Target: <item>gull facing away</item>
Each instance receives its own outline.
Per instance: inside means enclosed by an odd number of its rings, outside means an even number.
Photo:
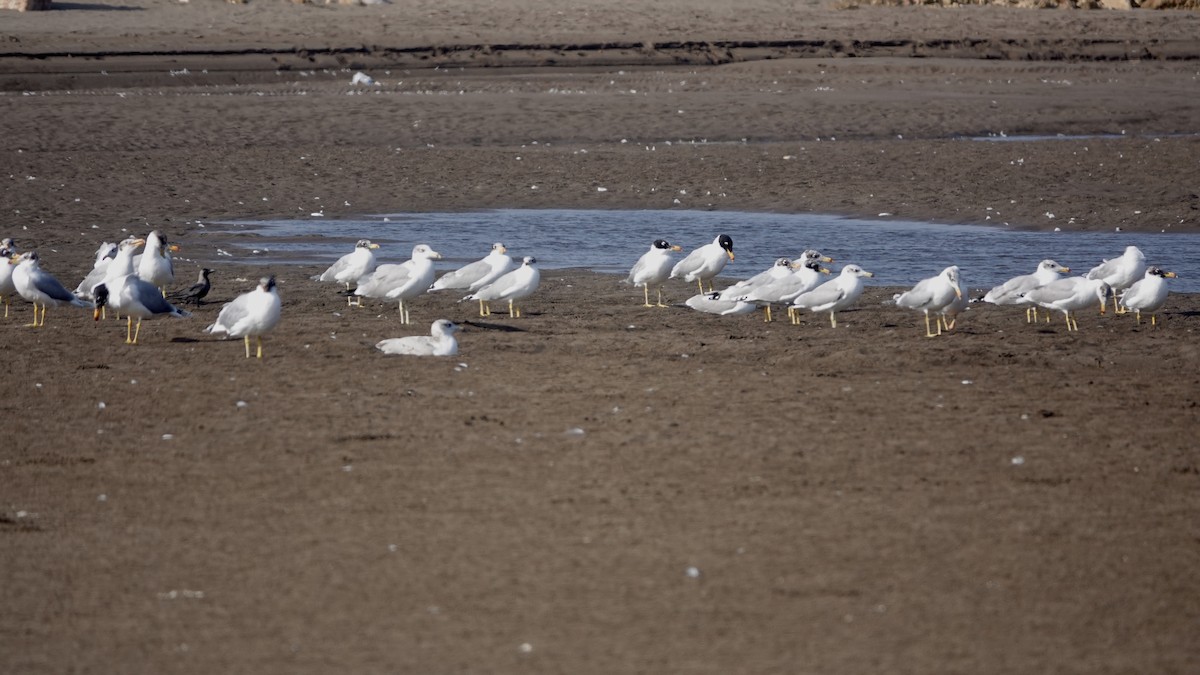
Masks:
[[[734,260],[733,243],[731,237],[722,233],[711,242],[694,250],[672,268],[670,278],[680,278],[687,282],[697,281],[701,294],[705,293],[704,286],[706,280],[709,284],[709,292],[713,292],[712,281],[724,268],[728,262]]]
[[[454,271],[445,274],[439,278],[430,286],[429,291],[448,290],[465,290],[473,292],[511,271],[515,268],[515,263],[507,253],[507,248],[502,242],[497,242],[492,245],[489,254],[480,260],[468,264]]]
[[[74,292],[76,296],[84,299],[91,300],[91,289],[105,279],[108,268],[118,251],[118,243],[104,242],[97,249],[92,269],[79,284]]]
[[[499,278],[494,282],[463,298],[463,300],[475,300],[480,302],[480,316],[487,316],[491,315],[490,302],[498,300],[508,300],[510,317],[521,317],[520,307],[515,306],[514,302],[532,295],[540,285],[540,272],[536,266],[536,258],[526,255],[521,266]]]
[[[168,244],[166,237],[157,230],[153,230],[146,238],[144,252],[136,262],[136,268],[138,277],[158,288],[165,298],[167,286],[174,283],[174,274],[173,263],[170,253],[178,250],[178,246]]]
[[[1113,293],[1108,283],[1100,279],[1089,279],[1085,277],[1070,277],[1055,281],[1027,292],[1023,296],[1026,302],[1031,302],[1045,309],[1063,312],[1069,331],[1079,331],[1077,322],[1072,313],[1099,302],[1100,314],[1104,314],[1108,297]]]
[[[1145,276],[1127,289],[1121,296],[1120,303],[1124,308],[1134,310],[1137,321],[1140,325],[1142,312],[1147,312],[1151,314],[1151,325],[1157,325],[1156,316],[1159,309],[1164,305],[1168,295],[1166,279],[1178,277],[1174,272],[1165,271],[1158,267],[1152,266],[1146,270]]]
[[[1111,288],[1114,293],[1113,301],[1115,313],[1123,313],[1116,300],[1115,292],[1125,290],[1137,281],[1144,277],[1146,266],[1145,256],[1136,246],[1130,245],[1124,251],[1121,257],[1106,260],[1087,272],[1085,277],[1089,279],[1099,279],[1105,281]]]
[[[351,288],[351,283],[356,281],[361,277],[374,271],[377,265],[377,261],[374,252],[380,246],[366,239],[362,239],[357,242],[354,250],[350,253],[344,255],[320,275],[312,277],[315,281],[344,283],[348,292]],[[348,296],[347,301],[349,306],[353,304],[353,296]],[[360,299],[358,306],[362,306]]]
[[[938,315],[953,302],[961,298],[962,294],[957,266],[946,267],[938,276],[921,280],[910,290],[894,296],[895,304],[900,307],[924,311],[927,338],[942,335],[940,316],[937,317],[937,333],[932,333],[929,316],[931,311]]]
[[[8,319],[10,299],[12,295],[17,295],[17,291],[12,279],[12,274],[15,269],[17,252],[15,244],[11,238],[5,238],[0,243],[0,301],[4,302],[5,310],[4,317]]]
[[[434,278],[433,261],[443,257],[426,244],[419,244],[413,248],[410,260],[400,264],[390,264],[380,265],[370,274],[360,278],[354,294],[360,298],[365,297],[398,301],[398,307],[401,323],[406,324],[411,322],[408,310],[405,305],[405,301],[414,299],[427,291]]]
[[[641,256],[631,269],[629,275],[624,281],[636,287],[640,286],[644,287],[644,307],[653,307],[649,302],[649,289],[651,285],[655,285],[657,292],[657,307],[667,307],[662,301],[662,286],[671,273],[672,259],[671,254],[683,250],[679,246],[671,244],[664,239],[657,239],[651,245],[648,251]]]
[[[724,316],[740,315],[753,312],[758,307],[754,304],[743,300],[722,299],[720,292],[710,292],[694,295],[685,301],[685,305],[697,311]]]
[[[446,319],[440,319],[432,323],[429,336],[413,336],[385,339],[374,346],[385,354],[398,355],[435,356],[452,356],[458,354],[458,345],[454,333],[461,331],[459,326]]]
[[[1002,284],[994,287],[983,297],[982,301],[997,305],[1012,305],[1027,304],[1022,301],[1022,295],[1029,291],[1060,279],[1062,274],[1070,272],[1070,268],[1065,267],[1050,259],[1045,259],[1040,262],[1033,274],[1021,275],[1010,279]],[[1026,310],[1027,322],[1030,323],[1030,312],[1034,313],[1031,320],[1037,321],[1037,305],[1029,305]]]
[[[28,327],[44,327],[47,308],[51,305],[57,306],[69,304],[81,307],[90,307],[89,303],[78,298],[64,287],[55,277],[41,269],[37,252],[31,251],[12,256],[8,262],[16,265],[12,272],[12,281],[17,294],[34,305],[34,321]],[[38,313],[39,303],[41,307],[40,321]]]
[[[836,312],[845,309],[855,302],[862,294],[864,287],[862,278],[873,277],[873,273],[863,270],[860,266],[851,264],[844,267],[837,277],[826,282],[811,291],[800,295],[793,301],[792,306],[799,309],[808,309],[813,312],[829,312],[832,327],[837,328]]]
[[[211,289],[211,282],[209,278],[214,270],[207,268],[202,268],[199,273],[196,283],[186,289],[175,292],[168,295],[168,299],[192,304],[198,307]]]
[[[230,338],[244,338],[246,358],[250,358],[250,337],[255,336],[257,343],[257,358],[261,359],[263,354],[262,343],[262,335],[271,331],[279,323],[281,315],[281,301],[276,289],[276,280],[274,276],[261,278],[258,285],[253,291],[241,294],[222,308],[216,321],[205,329],[210,334],[224,334]]]
[[[127,331],[126,344],[138,344],[140,329],[143,319],[151,319],[162,316],[169,316],[177,318],[187,318],[191,316],[189,312],[175,307],[168,302],[157,287],[133,274],[126,274],[107,279],[94,287],[92,291],[95,301],[94,319],[98,321],[105,306],[112,306],[114,311],[127,317]],[[135,329],[131,320],[135,317],[139,318]]]

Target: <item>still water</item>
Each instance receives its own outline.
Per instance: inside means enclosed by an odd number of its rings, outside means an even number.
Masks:
[[[605,273],[625,273],[655,238],[664,238],[688,252],[722,233],[732,236],[736,260],[726,267],[723,277],[746,278],[768,267],[778,257],[792,257],[810,247],[836,259],[834,270],[853,262],[876,274],[875,285],[908,286],[952,264],[959,266],[970,288],[986,288],[1019,274],[1031,274],[1039,261],[1049,257],[1081,274],[1104,259],[1119,256],[1128,244],[1139,246],[1149,262],[1181,275],[1169,282],[1173,292],[1200,292],[1200,235],[1109,232],[1027,232],[977,226],[943,225],[885,219],[867,221],[826,215],[691,211],[499,210],[456,213],[396,213],[349,220],[305,219],[221,223],[232,230],[260,235],[258,258],[265,264],[328,264],[351,250],[360,237],[382,245],[376,253],[380,262],[397,263],[407,260],[415,243],[427,243],[446,258],[436,265],[440,273],[485,256],[493,242],[502,241],[515,258],[533,254],[543,269],[582,268]]]

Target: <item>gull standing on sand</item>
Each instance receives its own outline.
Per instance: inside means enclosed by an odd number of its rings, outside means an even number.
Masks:
[[[1146,266],[1145,255],[1135,246],[1129,245],[1120,257],[1106,260],[1087,272],[1085,277],[1089,279],[1099,279],[1105,281],[1111,288],[1113,292],[1114,313],[1123,313],[1117,304],[1115,292],[1122,291],[1128,288],[1134,283],[1144,277]]]
[[[1140,325],[1142,311],[1151,313],[1151,325],[1156,325],[1156,313],[1164,305],[1168,295],[1168,290],[1166,279],[1178,276],[1173,272],[1165,271],[1158,267],[1152,266],[1146,270],[1145,276],[1127,289],[1121,296],[1120,303],[1124,308],[1134,310],[1137,321]]]
[[[1060,279],[1062,274],[1070,272],[1070,268],[1065,267],[1050,259],[1045,259],[1039,263],[1034,273],[1015,277],[991,289],[981,300],[996,305],[1014,305],[1025,304],[1022,299],[1022,294],[1039,287],[1051,283]],[[1037,321],[1037,305],[1031,305],[1026,309],[1027,323],[1030,323],[1030,312],[1033,312],[1032,320]]]
[[[1077,321],[1072,313],[1099,302],[1100,314],[1104,314],[1108,297],[1113,293],[1108,283],[1100,279],[1089,279],[1085,277],[1071,277],[1058,280],[1027,292],[1022,296],[1025,301],[1036,304],[1044,309],[1063,312],[1069,331],[1078,331]]]
[[[257,358],[261,359],[263,354],[262,343],[262,336],[276,327],[281,318],[281,301],[276,289],[276,277],[271,276],[260,279],[258,286],[252,291],[241,294],[222,308],[216,321],[205,329],[210,334],[224,334],[232,338],[244,338],[246,358],[250,358],[250,337],[255,336],[257,343]]]
[[[813,312],[829,312],[832,327],[837,328],[836,313],[850,306],[860,297],[864,289],[863,278],[874,277],[873,273],[863,270],[860,266],[851,264],[844,267],[838,276],[822,284],[811,291],[800,295],[793,301],[792,306],[799,309],[808,309]]]
[[[414,299],[427,291],[433,281],[435,273],[433,262],[443,256],[424,243],[413,248],[410,260],[400,264],[390,264],[380,265],[370,274],[360,278],[354,294],[360,298],[365,297],[398,301],[398,308],[401,324],[411,323],[408,310],[405,305],[405,301]]]
[[[477,261],[468,264],[437,279],[430,287],[429,291],[448,290],[466,290],[472,293],[514,269],[515,263],[507,253],[507,248],[503,243],[497,242],[492,245],[488,255]]]
[[[47,308],[51,305],[57,306],[68,304],[86,308],[90,304],[78,298],[64,287],[55,277],[41,269],[37,252],[30,251],[10,258],[10,262],[15,262],[15,268],[12,272],[12,280],[17,294],[34,305],[34,321],[28,327],[44,327]],[[39,320],[38,309],[41,304],[41,315]]]
[[[959,288],[963,292],[941,310],[938,317],[941,325],[946,331],[954,330],[956,324],[958,315],[967,310],[970,302],[969,290],[965,281],[961,269],[958,273]]]
[[[954,301],[961,298],[962,294],[957,266],[946,267],[938,276],[920,280],[911,290],[895,295],[894,299],[897,306],[905,308],[920,310],[924,313],[927,337],[936,337],[942,334],[940,313]],[[932,332],[929,317],[931,311],[937,315],[937,334]]]
[[[165,236],[155,229],[146,237],[144,251],[137,263],[137,273],[138,277],[158,288],[161,295],[165,298],[167,286],[174,283],[174,272],[171,251],[179,250],[177,246],[169,245]]]
[[[163,316],[172,316],[178,318],[188,318],[190,314],[171,305],[162,295],[160,290],[152,284],[138,277],[133,270],[134,251],[145,243],[144,239],[127,238],[118,245],[118,252],[108,266],[104,280],[90,290],[95,300],[94,319],[98,320],[104,314],[106,306],[112,306],[118,316],[122,314],[127,315],[127,329],[126,344],[138,344],[142,319]],[[136,315],[138,322],[135,331],[132,320]]]
[[[679,278],[687,282],[697,281],[701,295],[704,291],[704,281],[709,282],[709,292],[713,292],[712,281],[724,268],[728,262],[734,260],[733,243],[731,237],[722,233],[710,243],[696,249],[673,267],[670,274],[670,279]]]
[[[356,282],[359,278],[376,270],[377,262],[374,252],[380,246],[366,239],[361,239],[356,244],[354,251],[343,256],[320,275],[312,277],[315,281],[345,283],[347,292],[351,290],[351,282]],[[349,306],[353,304],[353,296],[348,296],[347,301]]]
[[[196,283],[186,289],[172,293],[167,296],[169,300],[174,300],[182,302],[189,302],[196,306],[200,305],[202,300],[207,296],[211,289],[211,282],[209,278],[214,270],[207,268],[202,268],[199,273]]]
[[[79,284],[74,292],[76,296],[88,300],[92,300],[91,289],[106,278],[107,270],[118,251],[118,243],[103,242],[95,253],[95,258],[92,269]]]
[[[446,319],[440,319],[432,323],[429,336],[414,336],[385,339],[374,346],[385,354],[402,355],[429,356],[450,356],[457,355],[458,349],[457,341],[453,334],[461,330],[459,326]]]
[[[641,256],[631,269],[629,275],[624,281],[636,287],[641,285],[644,289],[644,306],[649,307],[653,306],[649,303],[649,289],[651,285],[655,285],[657,292],[657,307],[667,307],[662,301],[662,286],[670,274],[672,261],[671,253],[683,250],[679,246],[671,244],[664,239],[657,239],[651,245],[648,251]]]
[[[4,317],[8,319],[10,300],[11,296],[16,295],[17,291],[12,279],[16,264],[15,258],[17,254],[15,243],[11,238],[5,238],[0,243],[0,299],[4,304],[5,308]]]
[[[789,275],[753,289],[740,298],[730,298],[749,301],[765,308],[765,321],[772,321],[772,304],[787,304],[789,315],[795,324],[795,310],[790,304],[796,297],[813,289],[818,285],[822,274],[831,274],[830,270],[822,266],[821,262],[833,262],[833,259],[809,249],[799,256],[799,262],[793,262]]]
[[[463,298],[463,300],[477,300],[480,304],[480,316],[487,316],[491,315],[490,302],[500,300],[508,300],[510,317],[521,317],[520,309],[514,305],[514,301],[530,296],[536,291],[540,283],[540,274],[534,257],[526,256],[521,266],[499,278],[494,282]]]

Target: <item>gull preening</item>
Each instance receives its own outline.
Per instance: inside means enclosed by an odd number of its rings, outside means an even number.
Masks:
[[[839,275],[808,292],[800,295],[793,301],[792,306],[798,309],[808,309],[814,313],[829,312],[832,327],[837,328],[836,313],[850,306],[860,297],[864,289],[863,278],[873,277],[874,273],[863,270],[860,266],[851,264],[843,267]]]
[[[649,290],[651,285],[655,286],[657,293],[657,307],[667,307],[662,301],[662,286],[670,275],[672,264],[671,253],[682,251],[681,247],[670,244],[666,239],[657,239],[651,245],[648,251],[641,256],[631,269],[625,281],[635,287],[640,286],[644,288],[644,307],[653,307],[649,301]]]
[[[45,325],[45,319],[48,306],[60,306],[66,304],[82,307],[90,307],[89,303],[78,298],[64,287],[57,279],[40,267],[39,258],[37,251],[30,251],[10,257],[10,263],[15,263],[15,267],[12,271],[12,281],[18,295],[34,305],[34,321],[27,327],[41,327]],[[39,320],[39,304],[42,308]]]
[[[1122,291],[1128,288],[1137,281],[1143,278],[1147,267],[1144,254],[1135,246],[1129,245],[1119,258],[1107,259],[1087,272],[1085,278],[1103,280],[1115,292]],[[1115,313],[1123,313],[1117,305],[1117,301],[1114,294],[1113,299]]]
[[[533,294],[540,285],[540,272],[536,266],[536,258],[526,255],[521,266],[499,278],[494,282],[463,298],[463,300],[474,300],[480,302],[480,316],[487,316],[491,314],[490,302],[507,299],[510,317],[521,317],[520,308],[514,304],[516,300],[521,300]]]
[[[698,283],[701,295],[705,292],[704,287],[705,280],[709,285],[709,292],[713,292],[712,281],[724,268],[728,262],[734,260],[733,243],[731,237],[722,233],[711,242],[694,250],[672,268],[669,278],[678,278],[690,283],[694,281]]]
[[[1151,314],[1150,325],[1157,325],[1157,311],[1164,305],[1168,295],[1167,278],[1177,278],[1177,273],[1166,271],[1156,266],[1152,266],[1147,269],[1143,278],[1130,286],[1120,297],[1120,306],[1130,310],[1134,310],[1137,321],[1140,325],[1142,311]]]
[[[435,356],[452,356],[458,354],[458,345],[454,334],[461,330],[459,326],[446,319],[440,319],[432,323],[429,336],[413,336],[385,339],[374,346],[385,354],[398,355]]]
[[[514,269],[515,263],[507,253],[507,248],[502,242],[495,242],[491,247],[489,254],[480,260],[468,264],[456,270],[446,273],[435,281],[430,287],[429,291],[448,290],[465,290],[473,292],[494,281]]]
[[[351,284],[355,282],[361,277],[374,271],[378,265],[374,251],[380,247],[366,239],[362,239],[357,242],[354,250],[340,258],[321,274],[313,277],[315,281],[344,283],[347,291],[351,291]],[[353,305],[353,296],[348,296],[347,301],[348,305]]]
[[[433,261],[443,257],[426,244],[419,244],[413,248],[410,260],[400,264],[387,264],[377,266],[373,272],[359,279],[354,295],[358,296],[360,305],[362,297],[393,300],[397,301],[401,324],[411,323],[405,301],[414,299],[428,290],[434,277]]]
[[[983,297],[982,301],[997,305],[1015,305],[1026,304],[1022,299],[1023,294],[1038,287],[1051,283],[1060,279],[1062,274],[1070,272],[1070,268],[1063,266],[1051,259],[1045,259],[1039,263],[1034,273],[1014,277],[1003,283],[994,287]],[[1026,310],[1027,323],[1030,323],[1030,313],[1033,312],[1032,320],[1037,321],[1037,305],[1029,305]]]
[[[257,358],[261,359],[263,354],[262,343],[262,336],[275,328],[281,319],[281,302],[276,289],[276,280],[274,276],[261,278],[255,290],[240,295],[222,308],[216,321],[205,329],[209,334],[224,334],[231,338],[244,338],[246,358],[250,358],[250,337],[255,337],[257,342]]]
[[[1036,304],[1044,309],[1063,312],[1069,331],[1079,331],[1074,313],[1099,302],[1100,314],[1104,314],[1108,297],[1112,295],[1112,290],[1108,283],[1101,279],[1091,279],[1084,277],[1068,277],[1026,292],[1022,297],[1025,301]]]
[[[941,313],[955,301],[962,298],[958,266],[951,266],[946,268],[937,276],[921,280],[910,290],[896,295],[894,298],[896,306],[923,311],[925,320],[927,338],[942,335]],[[929,318],[930,312],[934,312],[937,320],[937,334],[932,332]]]

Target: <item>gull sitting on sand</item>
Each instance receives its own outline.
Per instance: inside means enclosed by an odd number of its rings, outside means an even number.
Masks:
[[[521,266],[499,278],[494,282],[463,298],[463,300],[474,300],[480,302],[480,316],[487,316],[491,315],[490,302],[498,300],[508,300],[510,317],[521,317],[521,311],[513,302],[532,295],[540,285],[540,272],[536,266],[536,258],[526,255]]]
[[[829,312],[832,327],[837,328],[836,313],[850,306],[860,297],[864,289],[863,278],[874,277],[873,273],[863,270],[860,266],[851,264],[844,267],[837,277],[826,282],[811,291],[800,295],[793,301],[792,306],[798,309],[808,309],[813,312]]]
[[[1025,304],[1022,299],[1023,294],[1038,287],[1051,283],[1060,279],[1062,274],[1070,272],[1069,268],[1065,267],[1050,259],[1045,259],[1040,262],[1033,274],[1016,276],[1001,284],[992,288],[981,300],[996,305],[1014,305]],[[1026,312],[1028,324],[1030,320],[1030,312],[1034,313],[1031,320],[1037,321],[1037,305],[1029,305]],[[1046,320],[1049,321],[1049,313]]]
[[[640,286],[644,288],[644,307],[653,307],[649,302],[649,289],[651,285],[656,286],[658,307],[667,307],[662,301],[662,286],[670,274],[672,263],[671,253],[682,251],[681,247],[670,244],[666,239],[657,239],[651,245],[648,251],[641,256],[631,269],[629,274],[624,281],[636,287]]]
[[[731,237],[722,233],[710,243],[696,249],[674,266],[671,271],[670,278],[679,278],[687,282],[697,281],[700,293],[704,293],[704,282],[708,281],[709,287],[708,292],[713,292],[712,281],[724,268],[728,262],[734,260],[733,243]]]
[[[494,281],[514,269],[515,263],[507,253],[507,248],[502,242],[496,242],[492,246],[488,255],[477,261],[468,264],[454,271],[445,274],[439,278],[430,286],[429,291],[448,290],[465,290],[473,292]]]
[[[40,267],[38,254],[35,250],[10,257],[9,262],[16,265],[12,272],[12,281],[17,294],[34,305],[34,320],[28,327],[44,327],[47,308],[51,305],[57,306],[68,304],[86,308],[90,304],[78,298],[64,287],[57,279]],[[41,312],[39,321],[39,304]]]
[[[205,329],[209,334],[224,334],[232,338],[244,338],[246,359],[250,357],[250,337],[255,336],[257,343],[257,358],[261,359],[263,354],[262,343],[262,336],[275,328],[281,319],[281,302],[276,289],[276,280],[274,276],[262,278],[254,290],[240,295],[222,308],[216,321]]]
[[[957,266],[951,266],[946,268],[937,276],[921,280],[910,290],[893,297],[897,306],[924,311],[927,338],[942,335],[940,313],[954,301],[961,298],[962,294]],[[932,333],[929,316],[931,311],[935,313],[938,333]]]
[[[1144,278],[1131,285],[1121,296],[1120,303],[1124,308],[1134,310],[1137,321],[1140,325],[1142,311],[1151,313],[1151,325],[1156,325],[1157,311],[1164,305],[1168,295],[1166,279],[1178,276],[1173,272],[1169,272],[1155,266],[1147,268]]]
[[[351,291],[351,283],[356,282],[359,278],[376,270],[377,262],[374,250],[380,247],[365,238],[357,242],[354,251],[344,255],[321,274],[311,278],[316,281],[344,283],[347,291]],[[347,301],[349,306],[353,304],[353,296],[348,296]],[[360,298],[358,306],[362,306]]]
[[[400,355],[431,356],[452,356],[458,354],[458,345],[454,333],[459,332],[461,328],[447,319],[440,319],[432,323],[429,336],[414,336],[385,339],[374,346],[385,354]]]
[[[685,305],[697,311],[724,316],[729,316],[745,314],[753,312],[758,307],[753,303],[742,300],[723,299],[718,291],[694,295],[685,301]]]
[[[404,263],[379,265],[373,272],[359,279],[357,288],[353,293],[361,298],[366,297],[398,301],[398,308],[401,323],[406,324],[411,322],[408,310],[405,305],[405,301],[414,299],[428,290],[435,276],[433,261],[443,257],[426,244],[419,244],[413,248],[410,260]]]

